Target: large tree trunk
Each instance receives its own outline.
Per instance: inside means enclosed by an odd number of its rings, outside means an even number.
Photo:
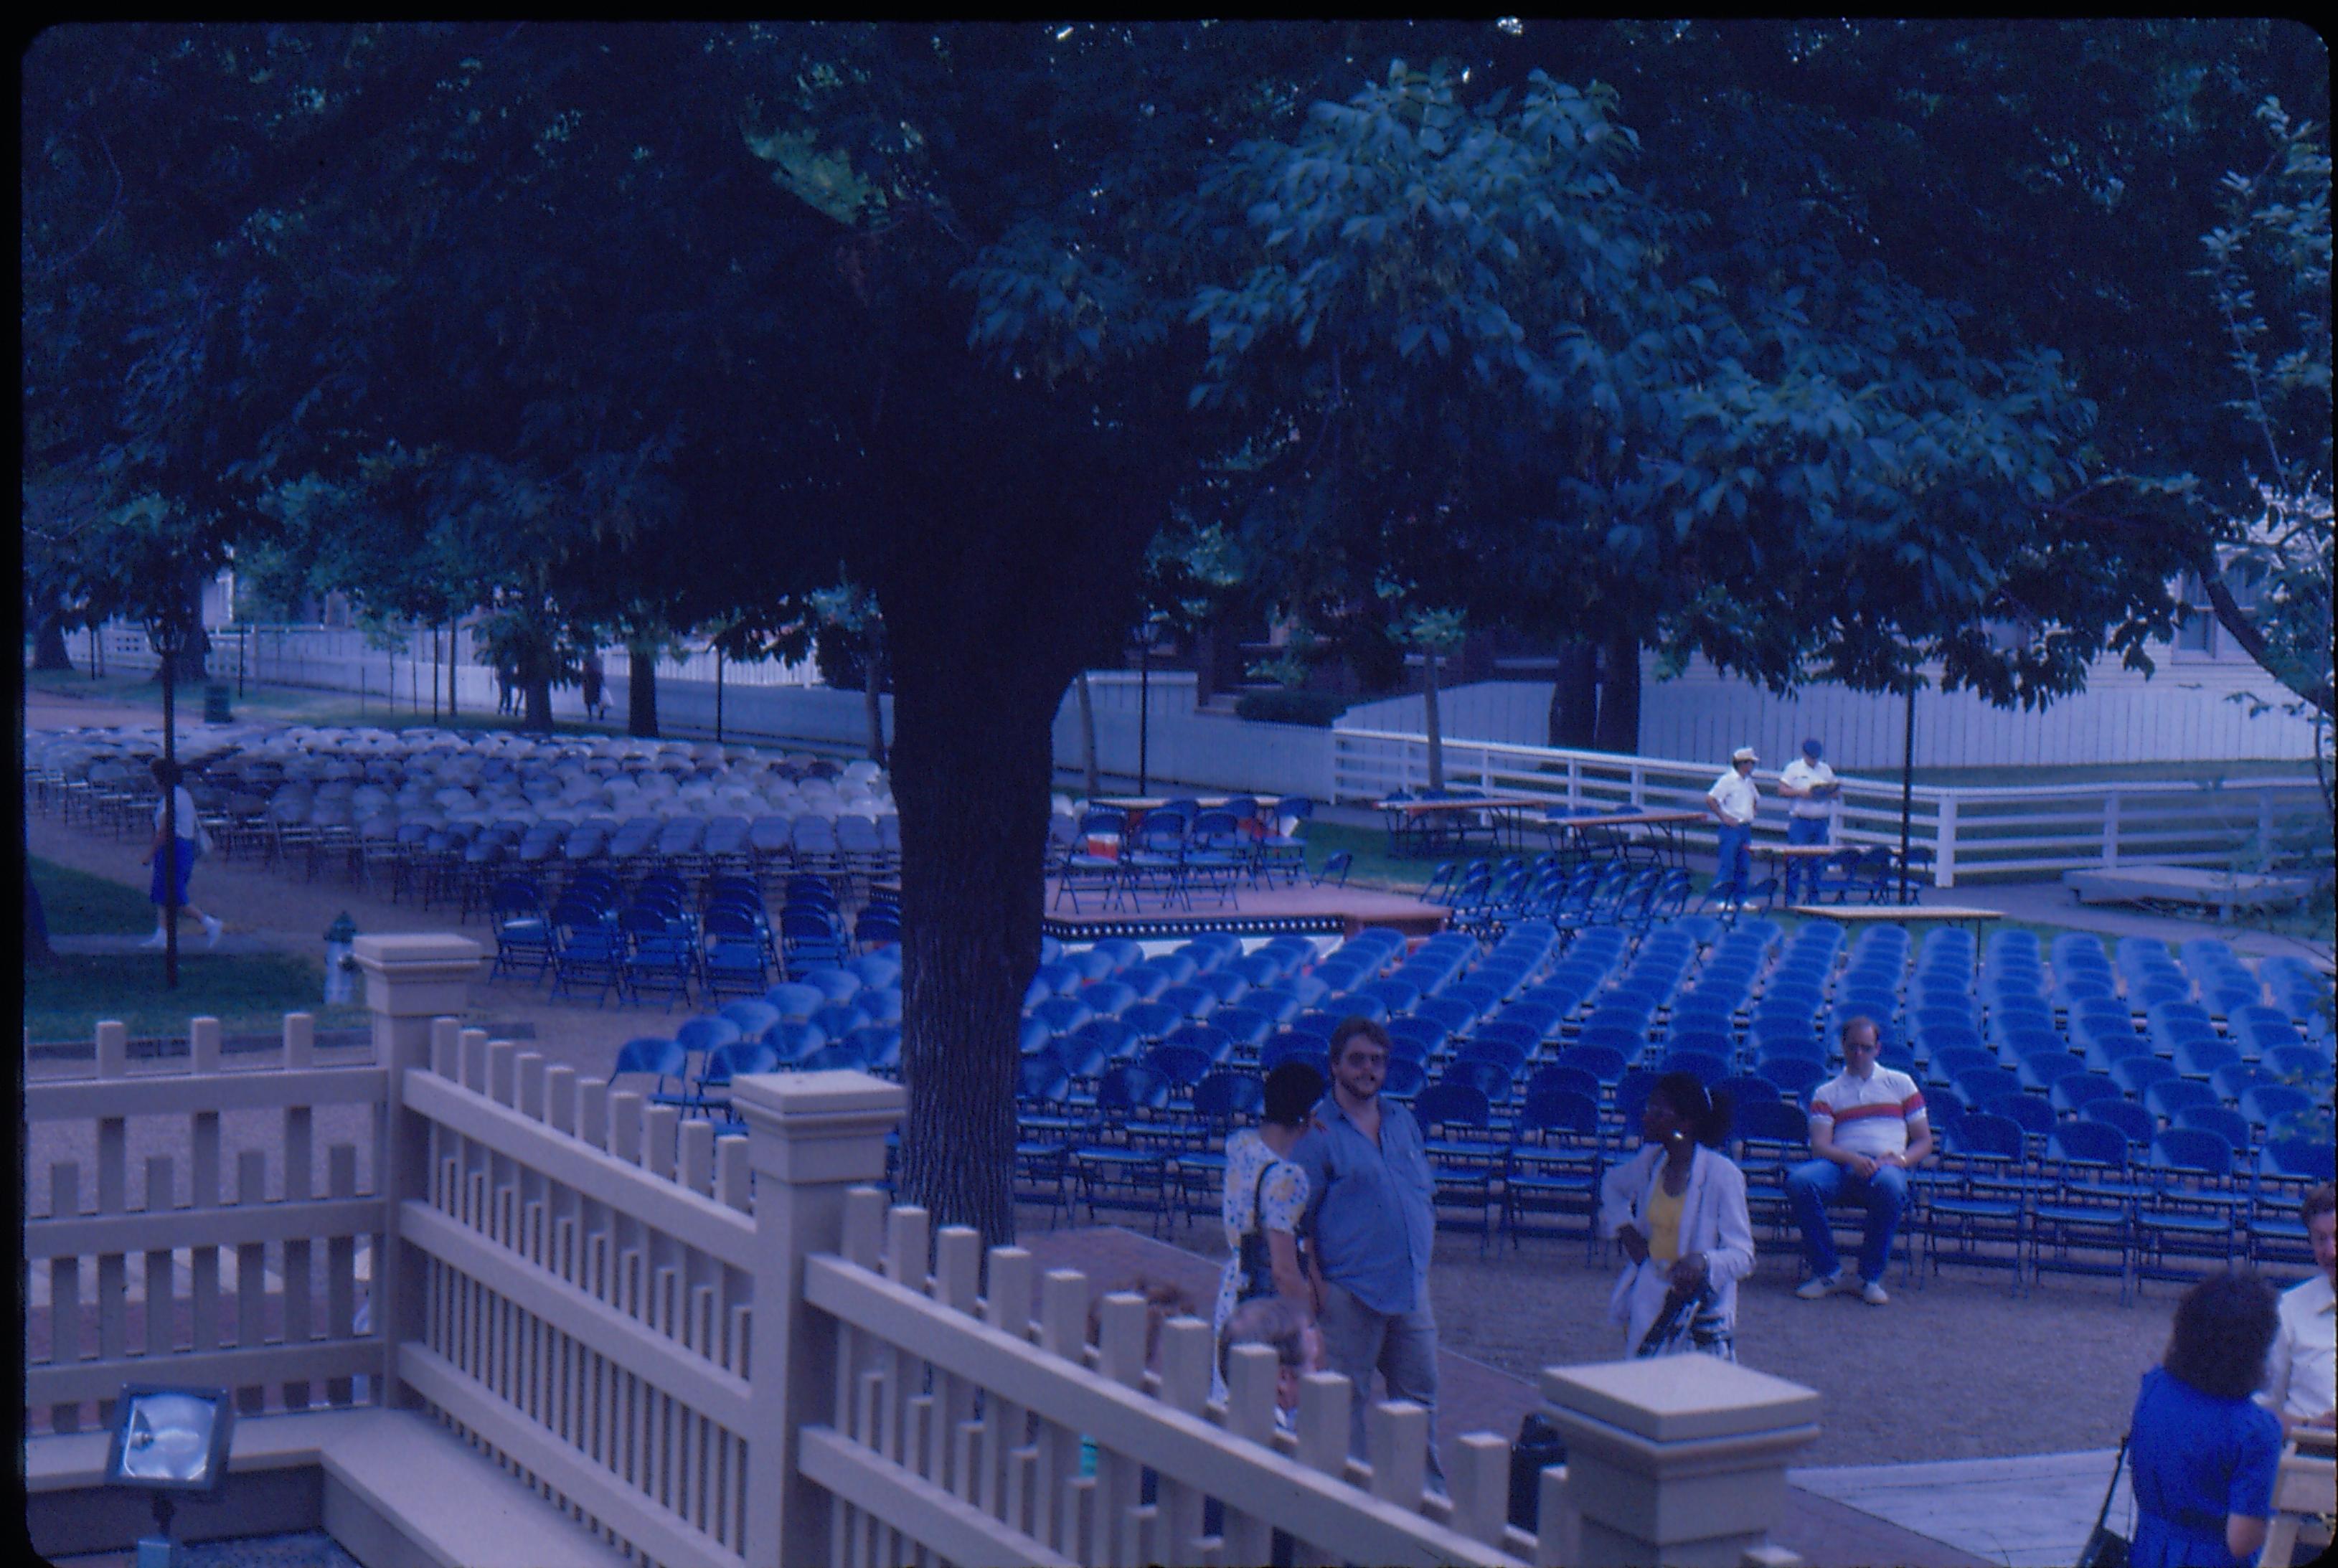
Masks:
[[[1604,647],[1605,675],[1598,706],[1596,750],[1629,755],[1638,751],[1640,681],[1639,644],[1634,637],[1610,640]]]
[[[628,645],[628,691],[627,731],[630,737],[657,740],[660,736],[657,705],[656,657],[654,650]]]
[[[25,960],[44,962],[54,956],[45,923],[44,907],[32,873],[29,846],[29,814],[20,813],[20,846],[24,867],[24,891],[23,948]],[[20,736],[23,732],[24,703],[20,687]]]
[[[847,565],[874,588],[889,630],[895,717],[891,771],[901,830],[906,1116],[896,1191],[942,1224],[973,1225],[989,1245],[1013,1240],[1019,1002],[1038,962],[1052,770],[1052,719],[1084,656],[1135,620],[1144,544],[1164,522],[1173,478],[1190,459],[1154,426],[1132,418],[1123,429],[1147,431],[1143,442],[977,368],[964,358],[962,319],[938,314],[928,349],[890,387],[882,448],[869,458],[869,493],[855,505],[870,522],[865,559]],[[1093,564],[1080,592],[1046,615],[1032,612],[1028,583],[1048,564],[1076,558]],[[919,538],[914,560],[898,548],[939,513],[959,523],[940,539]]]
[[[1439,652],[1433,648],[1424,648],[1424,728],[1427,742],[1428,786],[1434,790],[1444,789],[1445,780],[1439,693]]]
[[[54,614],[44,614],[38,618],[32,668],[36,671],[70,671],[74,669],[66,643],[61,617]]]
[[[1557,748],[1590,750],[1597,744],[1597,651],[1595,644],[1581,640],[1560,643],[1557,654],[1557,669],[1549,713],[1548,745]]]
[[[525,680],[522,684],[525,707],[522,727],[526,730],[548,734],[554,727],[551,702],[551,682],[549,675],[538,672]]]
[[[868,644],[863,663],[863,685],[869,759],[883,768],[888,759],[883,723],[882,690],[885,678],[886,636],[882,620],[872,615],[868,627]]]
[[[991,1245],[1013,1240],[1012,1182],[1018,1052],[1015,1026],[1024,989],[1038,966],[1043,865],[1051,779],[1050,707],[1003,652],[969,661],[957,635],[904,623],[896,635],[894,786],[901,828],[905,1041],[903,1077],[910,1096],[899,1172],[905,1198],[930,1209],[937,1224],[973,1224]]]
[[[1094,708],[1088,672],[1084,667],[1076,677],[1077,702],[1083,744],[1085,797],[1090,799],[1101,793],[1101,786]]]

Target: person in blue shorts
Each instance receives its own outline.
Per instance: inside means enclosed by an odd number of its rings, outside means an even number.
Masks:
[[[155,950],[166,946],[172,904],[195,916],[205,929],[208,946],[216,946],[224,923],[191,904],[187,897],[188,882],[197,854],[201,830],[192,793],[183,786],[183,771],[174,761],[156,758],[150,767],[159,789],[174,798],[157,802],[153,838],[145,862],[152,865],[149,900],[156,906],[157,928],[153,936],[140,946]],[[175,807],[175,843],[168,811]],[[174,885],[166,885],[166,877],[174,877]]]

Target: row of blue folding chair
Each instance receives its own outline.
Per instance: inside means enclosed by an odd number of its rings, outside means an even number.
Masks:
[[[1969,1115],[1946,1136],[1946,1155],[1922,1180],[1926,1255],[1934,1273],[1944,1260],[2006,1269],[2019,1289],[2025,1278],[2056,1271],[2117,1275],[2124,1299],[2130,1279],[2194,1278],[2241,1260],[2294,1265],[2312,1262],[2295,1208],[2307,1185],[2331,1179],[2327,1141],[2271,1143],[2249,1162],[2213,1131],[2184,1127],[2165,1128],[2139,1145],[2116,1126],[2087,1120],[2058,1124],[2039,1144],[2005,1116]]]

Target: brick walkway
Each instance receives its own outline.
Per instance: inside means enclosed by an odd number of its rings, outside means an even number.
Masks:
[[[1974,1568],[1989,1561],[1801,1488],[1786,1488],[1787,1509],[1772,1533],[1773,1543],[1795,1553],[1816,1568],[1889,1563],[1915,1568]],[[1216,1290],[1219,1265],[1204,1258],[1115,1226],[1026,1231],[1017,1243],[1032,1252],[1039,1269],[1076,1269],[1088,1276],[1092,1296],[1124,1287],[1140,1277],[1184,1288],[1205,1316]],[[1452,1351],[1440,1351],[1438,1440],[1446,1444],[1465,1434],[1489,1431],[1514,1438],[1523,1416],[1541,1403],[1533,1385]]]

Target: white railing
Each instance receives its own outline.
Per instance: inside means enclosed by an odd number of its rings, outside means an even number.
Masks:
[[[1428,1412],[1395,1402],[1368,1411],[1373,1465],[1349,1456],[1349,1384],[1329,1373],[1305,1377],[1292,1432],[1276,1428],[1274,1350],[1237,1347],[1223,1402],[1209,1401],[1212,1331],[1196,1318],[1164,1325],[1158,1369],[1147,1367],[1147,1302],[1133,1294],[1105,1298],[1092,1346],[1086,1279],[1067,1269],[1035,1280],[1032,1256],[894,1206],[874,1187],[905,1092],[857,1072],[746,1075],[732,1085],[744,1137],[623,1093],[448,1018],[484,952],[460,936],[360,937],[374,1024],[371,1062],[318,1068],[309,1019],[288,1016],[282,1051],[251,1067],[224,1065],[217,1020],[196,1019],[183,1071],[130,1072],[122,1024],[101,1024],[91,1073],[25,1087],[33,1143],[53,1155],[23,1230],[36,1296],[26,1363],[27,1464],[44,1463],[130,1379],[231,1387],[247,1412],[418,1405],[534,1494],[638,1563],[731,1568],[752,1563],[1243,1563],[1266,1561],[1273,1531],[1293,1536],[1301,1562],[1550,1563],[1573,1560],[1587,1518],[1629,1554],[1711,1544],[1696,1560],[1793,1563],[1758,1542],[1763,1520],[1660,1495],[1727,1469],[1772,1496],[1789,1454],[1816,1435],[1811,1391],[1719,1366],[1704,1376],[1753,1383],[1715,1396],[1747,1428],[1720,1447],[1702,1426],[1687,1469],[1659,1427],[1606,1458],[1581,1486],[1559,1465],[1541,1475],[1539,1538],[1508,1524],[1509,1444],[1488,1433],[1449,1446],[1449,1499],[1423,1493]],[[1545,1396],[1583,1439],[1657,1414],[1626,1387],[1647,1364],[1546,1370]],[[274,1112],[283,1170],[272,1187],[265,1148],[239,1149],[234,1195],[220,1191],[224,1116]],[[142,1196],[129,1186],[129,1152],[152,1144],[148,1120],[182,1125],[192,1153],[191,1191],[167,1154],[147,1156]],[[367,1136],[329,1147],[322,1198],[311,1165],[319,1126],[346,1122]],[[1579,1409],[1566,1390],[1588,1376],[1606,1390]],[[83,1204],[83,1158],[95,1161],[95,1211]]]
[[[2270,778],[2213,782],[2151,781],[2003,788],[1917,786],[1909,792],[1911,842],[1932,852],[1935,885],[1953,887],[1958,877],[2036,876],[2135,861],[2245,867],[2279,843],[2329,832],[2319,789],[2309,779]],[[1449,740],[1442,746],[1447,783],[1581,807],[1699,810],[1719,769],[1713,763]],[[1334,729],[1332,796],[1347,801],[1370,801],[1427,786],[1427,738],[1415,732]],[[1895,780],[1845,777],[1837,817],[1836,841],[1851,845],[1897,844],[1902,790]],[[1783,812],[1766,813],[1756,833],[1783,835]],[[1688,840],[1709,850],[1714,842],[1710,827],[1689,825]],[[1774,791],[1775,771],[1757,769],[1756,779]]]
[[[439,1019],[433,1028],[431,1069],[405,1074],[402,1105],[428,1124],[432,1176],[427,1196],[401,1203],[398,1233],[420,1260],[425,1305],[419,1338],[397,1347],[398,1378],[497,1463],[604,1538],[652,1562],[723,1568],[743,1562],[748,1462],[748,1352],[755,1263],[744,1135],[719,1137],[712,1124],[547,1063],[541,1055]]]
[[[1207,1404],[1213,1342],[1208,1325],[1190,1317],[1163,1326],[1158,1371],[1146,1367],[1147,1301],[1131,1293],[1104,1298],[1097,1346],[1086,1345],[1089,1287],[1078,1271],[1056,1270],[1036,1282],[1030,1253],[997,1247],[987,1254],[988,1295],[976,1296],[983,1261],[976,1231],[948,1227],[933,1238],[930,1278],[927,1214],[862,1188],[849,1194],[842,1253],[807,1260],[804,1298],[839,1324],[834,1423],[803,1433],[801,1465],[836,1502],[834,1564],[935,1557],[952,1562],[1136,1563],[1263,1563],[1275,1529],[1294,1537],[1298,1560],[1420,1563],[1557,1562],[1564,1527],[1550,1532],[1551,1552],[1508,1524],[1508,1443],[1490,1434],[1459,1441],[1449,1504],[1425,1501],[1422,1480],[1429,1412],[1412,1405],[1383,1404],[1370,1411],[1377,1468],[1349,1460],[1348,1381],[1330,1373],[1307,1378],[1293,1435],[1276,1432],[1276,1354],[1265,1346],[1237,1348],[1223,1406]],[[1222,1504],[1223,1522],[1204,1537],[1204,1498]],[[1155,1500],[1140,1500],[1144,1472],[1155,1475]],[[1091,1475],[1080,1464],[1084,1438],[1095,1454]]]
[[[106,1425],[119,1387],[132,1378],[232,1387],[243,1413],[351,1405],[355,1380],[383,1373],[380,1341],[355,1328],[360,1266],[378,1255],[383,1208],[371,1128],[386,1098],[386,1074],[378,1064],[318,1066],[310,1015],[289,1014],[278,1051],[224,1063],[217,1018],[191,1021],[188,1058],[162,1070],[131,1070],[123,1024],[100,1024],[90,1069],[23,1085],[29,1189],[23,1232],[29,1288],[25,1430],[67,1434]],[[249,1146],[254,1112],[273,1121],[274,1148]],[[359,1136],[327,1143],[317,1161],[319,1122]]]

